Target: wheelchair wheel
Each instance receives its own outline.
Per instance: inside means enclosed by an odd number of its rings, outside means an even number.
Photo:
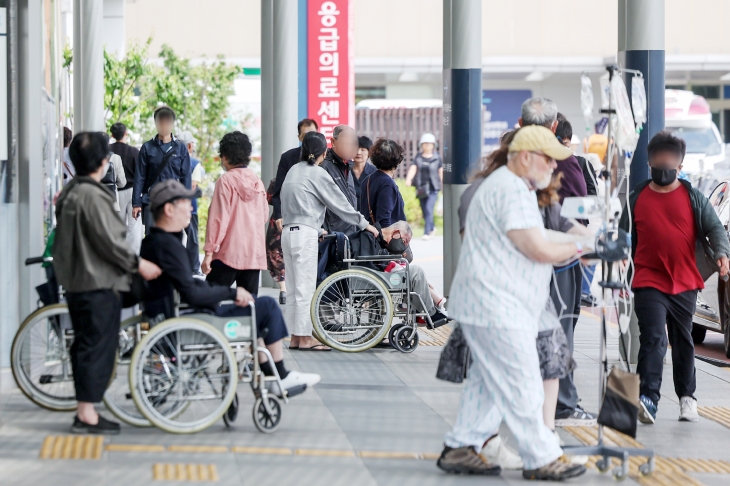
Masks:
[[[393,324],[390,329],[388,333],[388,337],[389,343],[391,346],[395,347],[394,343],[396,338],[395,339],[395,335],[399,329],[405,326],[404,324],[400,323],[396,324]]]
[[[280,426],[282,412],[280,402],[274,395],[267,395],[266,399],[268,403],[269,411],[264,404],[264,398],[262,397],[257,398],[254,404],[253,411],[253,421],[258,430],[263,433],[272,433]]]
[[[390,328],[393,317],[393,308],[390,294],[384,283],[366,271],[355,269],[348,269],[334,274],[324,280],[316,290],[312,301],[311,310],[313,326],[322,342],[334,349],[347,352],[357,352],[367,350],[382,341]]]
[[[132,397],[129,382],[129,370],[132,353],[139,342],[137,333],[139,324],[143,321],[142,316],[138,315],[130,318],[121,323],[119,339],[119,347],[115,372],[103,398],[104,404],[117,418],[130,425],[138,427],[148,427],[152,425],[139,410]]]
[[[239,406],[239,402],[238,395],[236,394],[227,411],[223,415],[223,420],[226,427],[231,427],[235,421],[238,415]]]
[[[403,326],[397,330],[394,337],[393,346],[400,351],[404,353],[411,353],[417,348],[419,341],[418,330],[407,326]]]
[[[237,390],[237,363],[228,341],[216,328],[198,319],[182,317],[168,320],[154,327],[135,349],[131,359],[129,377],[132,397],[143,416],[158,428],[167,432],[181,434],[198,432],[212,425],[229,409]]]
[[[67,306],[63,304],[53,304],[39,309],[24,320],[14,338],[11,351],[11,367],[14,378],[20,390],[34,403],[49,410],[58,411],[71,411],[76,409],[75,389],[69,352],[73,339],[73,334]]]

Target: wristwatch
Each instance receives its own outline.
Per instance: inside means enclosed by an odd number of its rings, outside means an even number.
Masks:
[[[582,254],[583,250],[583,245],[579,242],[576,241],[575,243],[577,251],[577,254]]]

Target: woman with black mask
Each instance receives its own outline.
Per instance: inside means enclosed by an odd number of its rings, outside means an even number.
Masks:
[[[301,161],[290,169],[282,186],[281,193],[281,206],[283,226],[281,243],[287,272],[288,290],[286,309],[286,319],[293,327],[290,349],[317,351],[329,351],[330,348],[319,343],[312,335],[312,325],[310,311],[311,302],[316,286],[318,251],[318,237],[325,232],[322,228],[326,210],[330,210],[345,222],[356,226],[361,230],[367,230],[377,237],[380,232],[351,206],[330,175],[319,167],[323,160],[327,147],[326,139],[321,133],[309,132],[303,138],[301,150]]]

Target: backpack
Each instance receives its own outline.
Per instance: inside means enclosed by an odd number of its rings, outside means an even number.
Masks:
[[[104,185],[115,195],[117,194],[116,176],[114,164],[110,160],[108,165],[108,169],[105,175],[99,182]]]

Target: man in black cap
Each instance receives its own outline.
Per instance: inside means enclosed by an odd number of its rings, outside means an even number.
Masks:
[[[192,189],[192,173],[190,157],[186,145],[178,140],[172,133],[176,116],[174,111],[169,106],[163,106],[156,109],[153,116],[158,134],[150,140],[144,143],[137,158],[132,199],[133,216],[136,220],[142,212],[146,236],[154,223],[149,207],[149,193],[156,183],[170,179],[176,180],[182,183],[185,188]]]
[[[208,311],[220,316],[250,316],[249,302],[253,301],[256,307],[257,335],[270,352],[285,390],[303,385],[312,386],[320,380],[320,375],[287,370],[284,365],[282,340],[288,333],[279,305],[273,298],[265,296],[259,297],[253,296],[242,287],[234,288],[214,284],[194,278],[187,253],[181,242],[181,233],[190,224],[192,208],[191,200],[196,197],[198,191],[187,189],[177,180],[168,179],[156,185],[150,193],[150,208],[155,224],[142,243],[141,256],[157,264],[162,270],[162,275],[150,284],[144,300],[145,313],[150,319],[162,315],[166,318],[175,317],[174,290],[179,292],[181,300],[191,306],[195,312]],[[272,364],[263,361],[260,366],[266,375],[274,375]],[[229,299],[236,304],[219,304]],[[280,395],[280,390],[271,390]]]

